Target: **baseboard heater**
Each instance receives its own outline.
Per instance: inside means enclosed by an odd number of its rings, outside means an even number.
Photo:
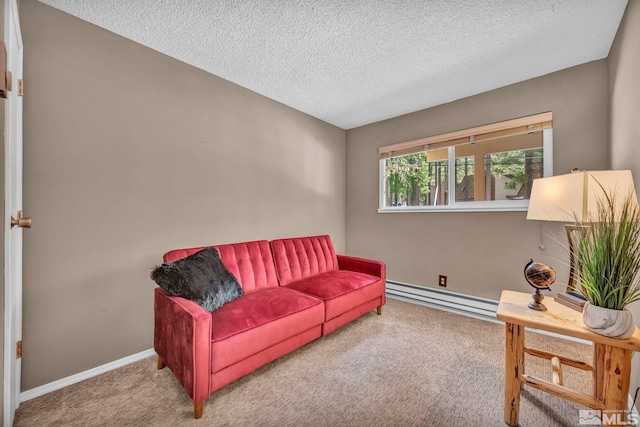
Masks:
[[[389,280],[386,283],[386,295],[391,298],[419,304],[481,319],[495,322],[499,322],[496,318],[496,312],[498,305],[498,301],[432,288],[395,281]]]

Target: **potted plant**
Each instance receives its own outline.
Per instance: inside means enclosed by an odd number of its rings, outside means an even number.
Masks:
[[[617,338],[627,338],[633,335],[635,328],[632,313],[625,308],[631,303],[640,299],[640,212],[634,191],[621,199],[614,193],[610,194],[602,188],[604,195],[598,202],[596,211],[582,222],[586,231],[580,236],[577,252],[580,273],[581,293],[587,300],[583,312],[584,323],[593,331],[602,335]]]

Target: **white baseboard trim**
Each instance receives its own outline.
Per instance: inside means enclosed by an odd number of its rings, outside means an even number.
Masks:
[[[20,393],[20,403],[40,396],[65,387],[124,366],[152,356],[156,354],[153,348],[108,363],[73,375]]]

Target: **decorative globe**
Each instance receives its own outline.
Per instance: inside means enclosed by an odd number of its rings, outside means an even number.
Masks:
[[[533,287],[537,289],[549,289],[549,286],[554,282],[556,277],[555,270],[551,267],[543,263],[535,262],[532,260],[524,267],[524,276],[528,283]]]

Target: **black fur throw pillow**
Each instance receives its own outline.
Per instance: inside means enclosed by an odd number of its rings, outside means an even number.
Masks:
[[[211,247],[200,251],[177,261],[160,265],[153,269],[150,276],[168,295],[181,297],[194,301],[208,311],[211,312],[221,307],[225,304],[243,295],[243,290],[232,273],[228,271],[222,262],[216,249]]]

